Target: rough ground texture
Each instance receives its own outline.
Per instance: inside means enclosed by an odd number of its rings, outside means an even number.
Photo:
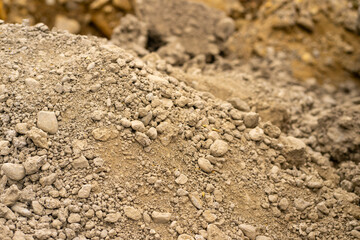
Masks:
[[[174,68],[154,53],[146,55],[142,60],[103,40],[61,32],[50,32],[44,24],[33,26],[0,24],[0,109],[1,113],[0,150],[0,239],[204,239],[211,240],[234,239],[358,239],[360,234],[359,127],[359,91],[355,84],[345,83],[339,88],[319,87],[313,79],[301,84],[292,78],[286,64],[286,55],[269,50],[268,58],[254,59],[247,64],[220,59],[209,66],[201,55],[183,68]],[[226,86],[219,85],[217,95],[230,98],[228,103],[209,93],[195,90],[189,85],[199,89],[209,88],[218,81],[226,81]]]

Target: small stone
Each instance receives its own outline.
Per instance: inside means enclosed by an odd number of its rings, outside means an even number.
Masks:
[[[80,198],[88,198],[90,195],[90,193],[92,189],[92,185],[91,184],[87,184],[83,186],[82,187],[79,191],[78,194],[79,199]]]
[[[42,148],[48,149],[47,134],[48,133],[46,133],[40,129],[34,127],[26,133],[28,137],[32,140],[35,145]]]
[[[251,225],[245,224],[240,224],[239,227],[245,235],[246,236],[251,240],[255,240],[257,233],[257,231],[255,227]]]
[[[203,205],[202,201],[199,196],[199,193],[197,192],[193,192],[189,194],[189,198],[193,205],[198,209],[202,209],[202,205]]]
[[[176,177],[175,182],[180,185],[181,185],[185,184],[188,180],[187,176],[183,174],[182,174],[177,178]]]
[[[193,240],[195,239],[191,236],[187,234],[183,234],[179,235],[179,236],[177,240]]]
[[[258,127],[257,127],[250,130],[249,135],[251,139],[251,140],[256,141],[262,141],[264,138],[264,133],[262,129]]]
[[[327,215],[331,212],[330,211],[325,204],[325,202],[320,202],[317,206],[316,208],[322,213],[326,215]]]
[[[216,157],[220,157],[226,154],[229,148],[228,144],[225,141],[221,140],[215,140],[213,144],[210,147],[210,151],[211,155],[215,156]]]
[[[152,127],[146,132],[146,134],[151,140],[155,140],[157,137],[157,132],[156,128]]]
[[[0,202],[6,206],[11,206],[13,205],[19,200],[20,196],[20,192],[18,188],[14,183],[13,185],[6,189],[4,193],[0,195]]]
[[[170,221],[171,217],[171,213],[165,212],[161,212],[153,211],[151,216],[155,223],[166,223]]]
[[[132,8],[132,6],[129,0],[112,0],[112,2],[114,6],[123,10],[127,12],[130,12]]]
[[[17,213],[21,215],[22,216],[27,217],[31,217],[32,215],[31,211],[30,211],[25,207],[27,206],[21,203],[16,203],[15,205],[11,207],[12,210]]]
[[[0,155],[2,156],[6,156],[10,154],[11,153],[11,149],[9,148],[10,144],[10,142],[8,141],[3,140],[1,141],[0,142]]]
[[[124,208],[124,212],[127,217],[131,219],[136,221],[141,219],[142,217],[141,212],[137,209],[133,207],[129,206],[125,206]]]
[[[17,230],[14,235],[12,239],[13,240],[25,240],[27,239],[26,236],[22,231],[18,230]]]
[[[258,114],[254,112],[249,112],[244,115],[244,123],[247,128],[254,128],[258,125],[259,119],[259,114]]]
[[[289,200],[288,202],[287,198],[282,198],[279,202],[279,206],[280,210],[284,211],[287,210],[287,209],[289,205]]]
[[[109,127],[111,128],[105,127],[100,127],[102,128],[97,128],[92,131],[93,138],[99,141],[108,141],[108,140],[116,138],[119,134],[119,133],[115,128]]]
[[[40,178],[40,180],[39,181],[42,186],[48,186],[53,184],[56,180],[58,176],[57,173],[53,173],[45,177]]]
[[[13,180],[18,181],[24,178],[25,176],[25,169],[23,165],[22,164],[4,163],[1,169],[8,178]]]
[[[145,134],[140,132],[136,132],[135,136],[135,140],[141,145],[144,147],[146,147],[150,145],[151,143],[151,141],[149,137]]]
[[[227,239],[227,236],[214,224],[209,224],[207,227],[207,235],[208,235],[207,239],[210,240],[222,240]]]
[[[30,175],[35,173],[38,172],[42,165],[43,166],[45,164],[46,160],[46,156],[34,156],[32,157],[28,157],[24,163],[23,164],[23,165],[25,169],[26,175]]]
[[[79,223],[81,221],[81,217],[80,214],[75,213],[71,213],[68,218],[68,220],[67,218],[68,223]]]
[[[131,122],[131,126],[133,130],[141,132],[145,132],[145,130],[146,130],[144,125],[143,122],[142,122],[138,120],[135,120]]]
[[[306,187],[310,188],[311,189],[319,189],[323,187],[323,183],[321,181],[317,180],[312,180],[306,183]]]
[[[232,99],[228,99],[228,102],[232,104],[234,108],[235,108],[241,111],[249,112],[250,110],[250,108],[248,104],[244,101],[239,98],[230,98]]]
[[[32,205],[33,211],[34,213],[40,216],[44,214],[44,207],[37,201],[32,201]]]
[[[54,112],[44,111],[40,111],[37,116],[37,127],[42,130],[50,134],[55,134],[58,130],[58,124],[56,116]]]
[[[289,164],[297,166],[300,166],[304,164],[307,158],[306,153],[306,146],[304,142],[294,137],[289,136],[287,137],[281,137],[280,139],[281,141],[284,145],[283,151],[282,151],[284,156]]]
[[[256,240],[272,240],[272,238],[265,236],[258,236],[257,235]]]
[[[16,215],[13,213],[11,209],[4,205],[5,204],[0,203],[0,218],[4,218],[8,220],[14,220],[16,219]],[[0,237],[1,235],[1,230],[0,232]]]
[[[298,198],[294,200],[294,203],[295,207],[298,211],[302,211],[306,209],[308,207],[312,205],[312,203],[306,201],[300,198]]]
[[[127,128],[131,127],[131,123],[132,125],[131,121],[127,120],[129,119],[123,118],[120,120],[120,124],[124,127]]]
[[[204,217],[205,221],[209,223],[213,223],[217,218],[218,217],[214,214],[213,214],[211,210],[205,210],[202,215]]]
[[[26,78],[25,81],[25,85],[29,88],[36,89],[40,87],[40,83],[36,80],[32,78]]]
[[[28,127],[27,123],[17,123],[15,126],[15,131],[20,134],[27,134],[25,133],[29,130]]]
[[[117,213],[110,213],[108,214],[107,214],[104,220],[105,222],[114,223],[118,221],[120,219],[121,215]]]
[[[358,239],[360,239],[360,231],[356,230],[352,230],[350,233],[352,236]]]
[[[200,158],[199,157],[198,162],[200,169],[207,173],[211,173],[212,172],[214,168],[210,161],[204,158]]]
[[[265,134],[269,136],[270,137],[274,138],[278,138],[280,136],[281,132],[281,130],[276,126],[272,124],[270,123],[272,122],[266,122],[263,127]]]
[[[73,161],[72,165],[74,169],[78,169],[85,168],[89,167],[89,164],[87,160],[84,156],[82,156],[78,158]]]

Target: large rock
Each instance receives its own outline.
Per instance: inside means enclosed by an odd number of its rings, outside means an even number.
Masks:
[[[56,116],[54,112],[44,111],[40,111],[37,116],[37,127],[42,130],[50,134],[55,134],[58,130],[58,122]]]
[[[25,176],[25,169],[23,165],[22,164],[4,163],[1,169],[8,178],[13,180],[18,181],[24,178]]]

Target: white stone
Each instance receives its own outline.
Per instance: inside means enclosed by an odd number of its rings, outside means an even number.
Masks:
[[[225,141],[221,140],[215,140],[213,144],[210,147],[210,151],[211,155],[215,156],[216,157],[220,157],[226,154],[229,148],[228,144]]]
[[[58,130],[58,122],[56,116],[54,112],[44,111],[40,111],[37,116],[37,127],[42,130],[50,134],[55,134]]]
[[[171,217],[171,213],[165,212],[161,212],[153,211],[151,216],[155,223],[166,223],[170,221]]]
[[[207,173],[211,173],[213,170],[214,169],[213,166],[210,161],[204,158],[199,158],[198,160],[198,164],[201,170],[202,170]]]
[[[90,184],[85,184],[87,185],[81,186],[83,187],[79,190],[78,195],[79,198],[88,198],[90,196],[91,188],[92,190],[92,185]]]
[[[264,139],[264,132],[261,128],[257,127],[255,128],[251,130],[250,129],[249,135],[251,140],[256,141],[260,141]]]
[[[25,169],[23,165],[22,164],[4,163],[1,169],[7,177],[13,180],[18,181],[24,178],[25,176]]]
[[[124,212],[127,217],[131,219],[136,221],[141,219],[142,217],[142,216],[141,212],[137,209],[133,207],[129,206],[125,206],[124,208]]]

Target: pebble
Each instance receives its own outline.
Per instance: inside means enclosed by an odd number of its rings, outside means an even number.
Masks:
[[[3,140],[1,141],[0,142],[0,155],[3,156],[9,155],[11,153],[11,149],[9,148],[10,144],[10,142],[8,141]]]
[[[44,164],[46,160],[46,156],[35,156],[31,157],[28,157],[24,163],[23,164],[23,165],[25,169],[26,175],[30,175],[38,172],[42,165],[44,165]]]
[[[249,112],[250,110],[250,108],[248,104],[244,101],[239,98],[230,98],[232,99],[228,99],[228,103],[229,101],[233,106],[235,108],[241,111]]]
[[[255,128],[251,130],[250,129],[249,135],[251,139],[251,140],[256,141],[262,141],[264,138],[264,132],[261,128],[257,127]]]
[[[202,209],[202,205],[203,205],[202,201],[199,196],[199,193],[197,192],[193,192],[189,194],[189,198],[193,205],[198,209]]]
[[[17,123],[15,126],[15,131],[20,134],[26,134],[29,129],[28,130],[28,126],[27,123]]]
[[[17,181],[22,180],[25,176],[25,169],[23,165],[22,164],[4,163],[1,169],[8,178]]]
[[[81,221],[81,217],[80,214],[75,213],[71,213],[69,216],[67,221],[69,222],[67,223],[79,223]]]
[[[276,126],[272,124],[270,123],[272,122],[267,122],[263,125],[264,133],[270,137],[274,138],[278,138],[281,134],[281,129]]]
[[[179,174],[181,175],[179,177],[175,179],[175,182],[180,185],[181,185],[185,184],[188,180],[187,176],[183,174]]]
[[[240,224],[239,227],[245,235],[246,236],[251,240],[255,240],[257,233],[257,231],[255,227],[251,225],[245,224]]]
[[[256,240],[272,240],[272,238],[265,236],[258,236],[257,235]]]
[[[55,19],[54,27],[55,27],[60,30],[65,30],[69,32],[69,33],[76,34],[80,32],[81,28],[80,24],[74,19],[68,18],[65,16],[61,15],[57,15]]]
[[[226,154],[229,148],[228,144],[225,141],[221,140],[215,140],[213,144],[210,147],[210,151],[211,155],[215,156],[216,157],[220,157]]]
[[[280,210],[284,211],[287,210],[287,209],[289,205],[289,200],[288,202],[287,198],[282,198],[279,202],[279,206]]]
[[[145,134],[140,132],[136,132],[135,137],[135,139],[141,146],[146,147],[150,145],[151,143],[151,141],[149,137]]]
[[[127,217],[131,219],[136,221],[141,219],[142,217],[142,216],[141,212],[137,209],[133,207],[129,206],[125,206],[124,208],[124,212]]]
[[[306,209],[308,207],[312,205],[312,203],[308,202],[303,199],[299,198],[295,199],[294,202],[295,207],[298,211],[302,211]]]
[[[29,88],[36,89],[40,87],[40,83],[36,80],[32,78],[26,78],[25,81],[25,85]]]
[[[20,191],[16,185],[14,184],[12,185],[6,189],[4,193],[0,195],[0,202],[6,206],[10,206],[14,204],[19,200],[20,196]]]
[[[326,215],[327,215],[331,212],[330,211],[326,205],[325,206],[325,202],[320,202],[316,207],[320,212]]]
[[[193,240],[195,239],[191,236],[187,234],[183,234],[179,235],[179,236],[177,240]]]
[[[90,193],[92,189],[92,185],[91,184],[87,184],[83,186],[82,187],[79,191],[78,194],[79,199],[80,198],[88,198],[90,195]]]
[[[259,114],[258,114],[254,112],[249,112],[244,115],[244,123],[247,128],[254,128],[258,125],[259,119]]]
[[[207,235],[208,235],[207,239],[210,240],[222,240],[227,239],[227,236],[214,224],[209,224],[207,227]]]
[[[104,220],[106,222],[111,223],[115,223],[120,219],[121,215],[117,213],[110,213],[108,214],[107,214]]]
[[[37,127],[42,130],[50,134],[55,134],[58,130],[58,122],[56,116],[54,112],[44,111],[40,111],[37,116]]]
[[[280,138],[281,142],[285,145],[282,151],[284,156],[289,164],[297,166],[300,166],[304,164],[306,160],[307,156],[306,155],[306,147],[305,143],[301,140],[297,138],[291,136],[285,137]]]
[[[211,210],[205,210],[202,215],[204,218],[206,222],[211,223],[216,222],[214,221],[218,218],[217,217],[214,213],[213,214]]]
[[[157,132],[156,128],[152,127],[146,132],[146,134],[151,140],[155,140],[157,137]]]
[[[144,125],[143,122],[142,122],[138,120],[135,120],[131,122],[131,126],[133,130],[141,132],[145,132],[145,130],[146,130]]]
[[[27,135],[33,142],[36,146],[43,148],[48,149],[47,133],[38,128],[32,127],[31,130],[27,131]]]
[[[204,158],[199,158],[198,160],[198,164],[201,170],[202,170],[207,173],[211,173],[212,172],[214,168],[210,161]]]
[[[88,161],[84,156],[80,156],[80,157],[74,160],[72,164],[73,168],[76,169],[80,169],[89,167],[89,165]]]
[[[170,214],[172,213],[165,212],[161,212],[153,211],[151,215],[152,218],[155,223],[168,223],[170,220],[172,215]]]

